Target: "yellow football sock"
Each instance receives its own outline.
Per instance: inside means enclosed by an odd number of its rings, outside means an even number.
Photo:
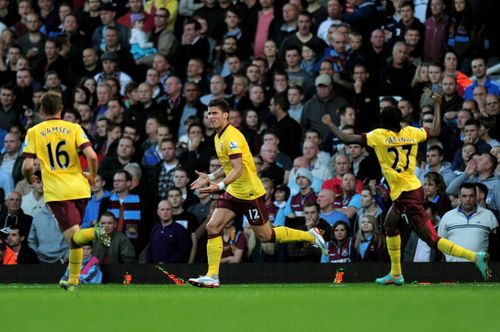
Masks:
[[[68,280],[71,284],[78,285],[79,283],[80,272],[83,256],[83,252],[82,248],[72,248],[71,250],[70,248],[69,259],[69,280]]]
[[[73,242],[79,246],[89,243],[95,239],[95,237],[94,228],[88,228],[84,229],[81,229],[77,231],[73,234]]]
[[[307,231],[303,231],[290,228],[286,227],[276,227],[274,229],[276,242],[280,243],[297,242],[304,242],[315,243],[315,237]]]
[[[222,237],[221,235],[208,239],[207,245],[207,249],[208,269],[207,276],[219,275],[219,268],[222,254],[223,250],[223,244]]]
[[[391,263],[391,269],[390,274],[393,276],[397,276],[402,274],[401,264],[400,259],[401,261],[401,239],[399,234],[391,237],[386,235],[387,249],[390,257]]]
[[[464,258],[470,261],[475,263],[477,258],[476,253],[473,251],[464,248],[446,239],[442,238],[440,238],[437,244],[439,250],[445,254],[453,256],[458,257]]]

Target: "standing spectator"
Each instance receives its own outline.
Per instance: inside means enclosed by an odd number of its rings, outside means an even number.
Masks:
[[[26,34],[16,40],[17,44],[22,48],[23,53],[29,61],[31,68],[37,68],[41,61],[42,61],[44,45],[45,45],[46,36],[40,32],[41,23],[40,16],[34,12],[27,15],[27,19],[26,24],[28,30]]]
[[[15,184],[20,181],[23,177],[21,171],[22,162],[21,153],[21,141],[19,136],[12,133],[8,133],[5,137],[3,147],[4,152],[0,156],[0,170],[13,178]]]
[[[153,15],[150,15],[144,11],[143,5],[143,1],[139,0],[128,0],[128,5],[129,11],[125,14],[117,19],[117,23],[121,25],[130,30],[133,25],[133,15],[143,15],[145,21],[144,24],[144,28],[145,32],[150,32],[153,28],[153,21],[154,23]],[[157,8],[156,14],[158,14],[158,10]]]
[[[359,229],[356,234],[355,238],[354,247],[358,256],[358,261],[369,262],[379,262],[387,260],[387,254],[384,237],[379,228],[377,219],[373,216],[368,215],[361,217],[361,224]]]
[[[346,155],[338,153],[334,159],[334,169],[335,177],[325,180],[322,186],[322,189],[329,189],[333,192],[336,197],[342,195],[342,189],[341,187],[342,183],[342,179],[345,174],[351,171],[351,163],[349,159]],[[361,192],[363,186],[363,182],[359,178],[356,182],[356,192]]]
[[[287,227],[296,228],[296,229],[300,226],[305,224],[304,213],[303,207],[305,203],[310,202],[317,202],[317,196],[311,187],[312,181],[312,175],[308,168],[299,168],[296,173],[296,181],[300,189],[300,190],[297,194],[292,196],[287,203],[284,213],[286,217],[285,223]]]
[[[443,160],[444,150],[438,145],[432,145],[427,149],[426,156],[426,163],[422,173],[424,176],[430,172],[435,172],[439,174],[443,177],[446,186],[450,184],[456,176],[451,167],[451,163]],[[420,176],[421,182],[423,182],[423,178]]]
[[[424,198],[425,201],[434,203],[436,206],[437,213],[439,217],[442,217],[445,213],[451,209],[451,204],[446,193],[446,184],[443,178],[439,173],[435,172],[428,172],[424,177],[424,185],[423,185],[425,197]]]
[[[113,177],[116,172],[132,161],[132,157],[135,151],[134,141],[128,137],[123,137],[119,139],[118,145],[115,156],[107,156],[102,162],[99,166],[99,172],[102,176],[106,183],[105,188],[109,190],[113,187]]]
[[[445,5],[443,0],[431,0],[431,12],[432,16],[427,19],[424,24],[426,29],[424,41],[424,61],[431,62],[441,60],[444,54],[444,48],[447,42],[447,33],[446,29],[448,25],[448,17],[445,11]]]
[[[196,216],[189,212],[184,209],[183,204],[183,200],[181,188],[173,187],[167,191],[167,196],[172,208],[172,217],[175,222],[185,227],[190,235],[192,241],[191,246],[191,250],[188,262],[193,264],[197,250],[197,240],[195,232],[199,225]]]
[[[327,3],[327,11],[328,17],[324,21],[319,24],[317,31],[317,36],[322,39],[325,43],[329,43],[328,36],[328,31],[330,27],[334,24],[341,24],[342,13],[343,7],[341,1],[337,0],[329,0]]]
[[[149,263],[159,264],[164,263],[187,263],[189,258],[190,246],[190,237],[186,228],[174,221],[172,214],[173,210],[172,206],[168,200],[162,200],[158,205],[157,213],[160,221],[160,223],[155,225],[151,232],[149,244],[146,255],[146,262]]]
[[[20,123],[21,116],[20,112],[17,108],[15,103],[16,97],[16,90],[14,86],[9,84],[10,85],[2,85],[0,88],[0,131],[5,130],[4,134],[9,131],[11,127]]]
[[[487,251],[488,249],[490,232],[498,226],[498,222],[492,212],[477,205],[476,200],[476,189],[474,183],[465,183],[460,186],[459,197],[460,206],[446,213],[440,222],[438,232],[439,236],[443,237],[469,250],[482,251]],[[462,262],[467,260],[456,257],[445,255],[447,262]]]
[[[357,220],[354,226],[355,231],[360,229],[361,223],[361,219],[365,216],[373,216],[378,222],[377,226],[380,230],[383,225],[383,217],[385,216],[384,212],[377,203],[375,195],[372,191],[371,187],[367,186],[364,186],[361,192],[361,206],[357,212]]]
[[[270,109],[270,113],[276,117],[276,122],[273,127],[273,128],[277,135],[279,140],[279,150],[286,154],[292,159],[300,155],[300,142],[302,135],[302,131],[300,125],[293,119],[292,119],[288,113],[289,108],[289,104],[286,92],[276,94],[271,100],[269,108]]]
[[[493,95],[500,96],[500,89],[489,76],[486,75],[486,63],[485,58],[477,57],[472,60],[471,64],[473,73],[477,80],[465,88],[464,97],[465,100],[472,100],[474,96],[473,95],[474,89],[478,86],[482,86],[486,89],[488,93]]]
[[[316,94],[309,100],[305,103],[300,124],[306,129],[315,129],[319,131],[321,137],[326,137],[329,132],[329,128],[321,122],[321,117],[325,114],[330,114],[334,123],[339,123],[339,119],[336,110],[342,106],[347,105],[347,101],[342,97],[335,94],[333,90],[333,83],[331,77],[325,74],[321,74],[315,79]]]
[[[67,262],[69,254],[69,248],[68,244],[65,240],[54,216],[48,209],[46,205],[45,205],[33,215],[33,220],[30,232],[28,238],[28,245],[35,251],[38,258],[41,263],[53,264],[56,263],[63,264]]]
[[[117,9],[115,4],[110,3],[104,3],[100,8],[100,13],[101,25],[97,27],[94,31],[92,35],[92,45],[94,49],[106,50],[106,40],[107,38],[106,33],[111,26],[117,31],[117,35],[119,39],[119,43],[123,49],[128,49],[129,45],[128,40],[128,32],[127,28],[117,23],[115,19]]]
[[[111,245],[107,247],[103,245],[98,241],[94,240],[93,246],[94,254],[102,264],[131,264],[136,262],[136,253],[134,247],[126,235],[121,232],[117,231],[117,222],[113,214],[109,212],[104,212],[101,216],[99,222],[104,231],[111,239]]]
[[[265,44],[267,40],[270,33],[270,26],[272,21],[275,17],[274,8],[274,0],[259,0],[259,2],[261,9],[255,13],[250,22],[251,28],[254,32],[252,45],[254,52],[254,58],[261,57],[265,57]]]
[[[165,139],[160,142],[160,148],[163,159],[154,167],[151,179],[155,179],[151,183],[150,189],[154,188],[154,192],[156,192],[156,196],[160,199],[167,199],[167,192],[173,185],[173,176],[175,169],[181,165],[179,161],[176,156],[176,147],[175,142],[171,139]]]
[[[409,57],[409,49],[407,44],[403,42],[396,42],[393,48],[392,55],[392,60],[387,63],[381,70],[380,75],[380,89],[379,93],[382,95],[391,96],[399,96],[405,98],[409,97],[411,90],[411,81],[414,75],[416,69],[415,66],[408,61]],[[437,2],[442,0],[433,0]]]

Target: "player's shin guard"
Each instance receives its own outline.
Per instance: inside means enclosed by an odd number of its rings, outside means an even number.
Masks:
[[[393,276],[397,276],[402,274],[401,265],[401,239],[399,234],[394,236],[387,236],[386,239],[387,243],[387,247],[391,262],[391,269],[390,274]]]
[[[274,229],[275,237],[275,241],[279,243],[298,242],[307,242],[313,244],[315,241],[315,237],[308,232],[294,229],[286,227],[275,227]]]
[[[212,276],[217,275],[218,277],[220,263],[223,250],[223,241],[221,235],[212,235],[212,238],[209,234],[209,238],[207,244],[207,249],[208,269],[207,276]]]
[[[95,238],[94,232],[94,228],[89,228],[85,229],[81,229],[77,231],[73,234],[73,241],[76,245],[81,246],[88,243],[92,242]]]
[[[77,285],[79,284],[80,271],[83,257],[83,252],[82,248],[77,248],[73,249],[74,248],[70,249],[69,258],[69,278],[68,280],[70,284]]]
[[[452,256],[464,258],[474,263],[476,262],[476,257],[477,257],[476,253],[470,250],[464,248],[446,239],[442,238],[440,238],[437,244],[438,249],[443,253]]]

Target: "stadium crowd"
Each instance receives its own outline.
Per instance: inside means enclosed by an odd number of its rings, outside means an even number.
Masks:
[[[215,154],[214,132],[207,120],[207,104],[214,98],[225,98],[231,106],[229,122],[244,134],[254,155],[255,165],[265,188],[267,208],[273,225],[301,229],[320,228],[330,248],[328,257],[311,245],[259,243],[243,216],[223,229],[223,262],[315,262],[388,261],[383,226],[384,215],[391,204],[387,187],[372,149],[356,144],[344,145],[320,119],[326,114],[345,132],[362,133],[378,127],[380,110],[391,105],[402,110],[404,126],[430,127],[434,117],[433,93],[442,95],[442,135],[420,145],[417,172],[425,191],[425,207],[440,235],[473,251],[490,251],[492,260],[500,260],[497,217],[500,206],[500,111],[498,82],[487,75],[487,67],[500,61],[499,20],[500,2],[491,0],[379,0],[203,0],[139,0],[117,1],[91,0],[0,0],[0,138],[4,144],[0,159],[0,186],[2,190],[0,217],[0,263],[66,263],[69,249],[43,199],[43,180],[29,186],[21,173],[23,140],[27,130],[42,120],[38,101],[45,91],[57,91],[64,97],[64,120],[79,123],[89,136],[100,159],[99,171],[81,227],[90,228],[99,221],[112,239],[110,248],[98,243],[87,249],[83,267],[88,277],[97,259],[102,264],[145,262],[149,263],[206,262],[206,225],[218,194],[205,194],[189,189],[197,171],[212,173],[221,166]],[[453,260],[439,255],[407,228],[403,233],[404,262]]]

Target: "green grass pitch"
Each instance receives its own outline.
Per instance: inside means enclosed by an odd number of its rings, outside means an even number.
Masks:
[[[409,284],[401,287],[366,284],[281,284],[223,285],[218,289],[202,289],[189,286],[161,285],[119,285],[81,286],[76,293],[65,292],[54,285],[0,285],[2,327],[4,331],[62,331],[71,332],[132,331],[136,332],[149,331],[255,331],[259,332],[296,331],[388,331],[438,331],[445,332],[468,331],[500,331],[500,284],[479,283],[446,285],[434,284],[428,286]]]

